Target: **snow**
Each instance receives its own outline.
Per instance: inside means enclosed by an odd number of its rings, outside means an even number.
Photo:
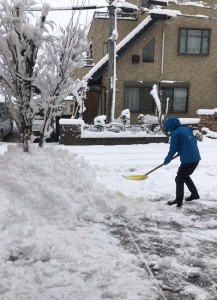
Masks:
[[[178,159],[152,173],[146,181],[127,181],[122,175],[146,172],[161,164],[167,153],[169,145],[164,143],[156,144],[116,146],[66,146],[55,144],[48,144],[43,150],[32,143],[29,153],[24,153],[20,144],[0,143],[0,162],[3,172],[0,173],[0,194],[1,199],[0,222],[1,239],[0,252],[0,299],[5,300],[24,299],[49,300],[53,299],[98,300],[102,299],[147,300],[164,299],[162,296],[177,279],[176,287],[171,288],[180,299],[214,300],[217,296],[215,279],[217,265],[215,244],[217,231],[216,227],[217,195],[216,183],[217,169],[216,152],[217,140],[205,138],[199,145],[202,160],[192,177],[199,189],[201,199],[190,203],[184,203],[182,210],[166,205],[167,200],[174,198],[175,188],[174,178],[179,164]],[[129,248],[131,239],[126,229],[133,233],[134,241]],[[171,275],[170,282],[166,284],[162,279]],[[153,276],[148,275],[147,267],[152,267]],[[199,277],[201,284],[194,284],[194,279]],[[180,288],[180,275],[184,281],[188,279]],[[158,247],[163,248],[159,255],[155,252]],[[124,233],[119,237],[121,227]],[[162,243],[158,244],[158,239],[162,239]],[[112,234],[112,229],[119,234]],[[142,245],[136,249],[135,245]],[[167,252],[163,251],[166,246]]]
[[[213,109],[198,109],[196,113],[198,114],[196,115],[212,115],[217,114],[217,108]]]
[[[203,7],[207,7],[205,3],[201,1],[197,1],[193,2],[189,1],[185,1],[187,2],[179,3],[179,5],[190,6]]]
[[[73,125],[73,124],[77,125],[81,124],[79,125],[84,125],[84,121],[81,119],[76,119],[70,118],[72,119],[65,119],[63,118],[59,120],[59,124],[64,125]]]
[[[159,8],[155,8],[150,10],[149,9],[149,14],[160,14],[167,15],[171,17],[175,17],[180,16],[183,14],[180,11],[176,10],[165,9]]]
[[[192,124],[190,125],[194,124],[198,124],[200,121],[200,119],[199,118],[179,118],[179,119],[181,123],[181,124],[185,125],[188,124]]]
[[[214,132],[205,127],[204,126],[201,130],[202,132],[206,134],[206,136],[212,138],[217,139],[217,132]]]
[[[113,1],[111,5],[115,6],[117,8],[127,8],[131,9],[138,10],[138,7],[135,5],[131,3],[123,1],[122,1],[117,0]]]
[[[156,84],[154,84],[152,89],[150,93],[154,99],[158,112],[159,117],[161,114],[161,104],[158,94],[158,89]]]

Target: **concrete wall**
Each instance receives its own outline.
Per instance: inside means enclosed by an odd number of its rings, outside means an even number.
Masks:
[[[65,145],[119,145],[125,145],[138,144],[159,143],[163,143],[161,142],[167,143],[168,141],[168,137],[164,136],[160,137],[145,137],[137,138],[139,137],[133,138],[124,137],[116,138],[81,138],[81,125],[67,124],[61,124],[60,127],[60,134],[59,143]]]

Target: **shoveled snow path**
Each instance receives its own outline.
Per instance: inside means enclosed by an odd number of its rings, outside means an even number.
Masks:
[[[122,174],[141,174],[148,171],[161,164],[168,150],[169,144],[160,144],[117,146],[113,147],[107,146],[75,147],[66,148],[82,157],[95,167],[98,182],[105,184],[111,190],[116,191],[118,201],[123,202],[123,210],[119,212],[144,256],[144,260],[148,263],[168,299],[173,300],[217,300],[217,244],[216,240],[217,232],[217,190],[216,186],[217,166],[216,156],[217,140],[206,139],[199,144],[202,160],[192,177],[198,187],[201,198],[195,201],[184,203],[181,210],[166,205],[168,200],[174,199],[175,189],[174,179],[179,165],[179,159],[174,160],[171,164],[164,166],[153,173],[144,181],[128,181],[122,177]],[[121,240],[123,246],[138,256],[138,252],[125,227],[118,216],[110,216],[107,223],[111,228],[111,232]],[[188,194],[186,189],[186,197]]]

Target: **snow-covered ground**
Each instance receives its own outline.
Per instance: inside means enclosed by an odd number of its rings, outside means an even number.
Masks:
[[[163,162],[168,150],[169,144],[159,144],[116,146],[65,146],[49,143],[45,149],[40,149],[33,143],[30,154],[24,153],[20,145],[9,143],[0,143],[0,163],[1,167],[0,180],[0,199],[1,203],[0,218],[1,241],[0,246],[0,300],[54,300],[98,300],[102,299],[131,300],[183,300],[217,300],[217,244],[216,240],[217,230],[216,222],[217,218],[217,162],[216,158],[217,140],[205,138],[199,144],[202,160],[192,177],[198,187],[201,198],[189,203],[184,203],[183,208],[179,210],[166,204],[169,199],[174,199],[175,185],[174,179],[179,163],[178,159],[152,173],[145,181],[128,181],[122,175],[146,173]]]

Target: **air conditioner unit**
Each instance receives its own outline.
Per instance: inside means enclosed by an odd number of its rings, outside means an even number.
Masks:
[[[132,63],[139,63],[140,61],[140,56],[138,55],[132,55]]]

